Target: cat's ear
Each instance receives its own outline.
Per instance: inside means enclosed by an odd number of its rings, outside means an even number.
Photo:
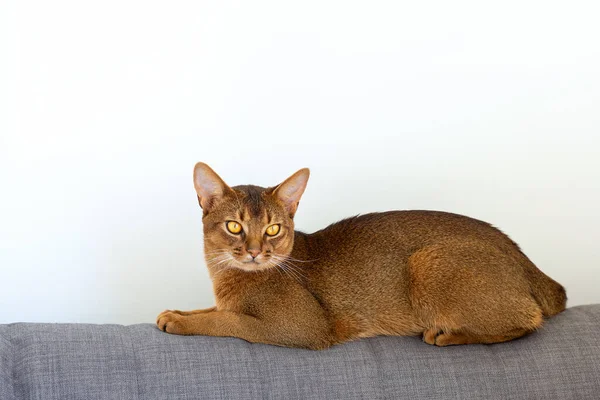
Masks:
[[[194,168],[194,185],[199,201],[200,205],[204,211],[204,213],[208,213],[211,207],[212,207],[224,196],[226,192],[231,190],[227,184],[206,164],[199,161]]]
[[[308,168],[303,168],[295,173],[278,186],[273,189],[272,194],[285,208],[291,217],[293,217],[297,209],[301,197],[306,187],[309,178],[310,172]]]

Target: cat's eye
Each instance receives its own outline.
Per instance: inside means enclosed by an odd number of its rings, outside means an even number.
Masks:
[[[226,225],[227,229],[230,233],[237,234],[239,234],[242,230],[242,226],[238,223],[234,221],[228,221]]]
[[[278,234],[280,230],[280,225],[278,224],[273,224],[275,225],[270,225],[266,230],[266,234],[269,236],[274,236]]]

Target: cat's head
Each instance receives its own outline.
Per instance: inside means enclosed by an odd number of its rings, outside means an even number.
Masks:
[[[206,261],[208,265],[218,268],[236,268],[248,271],[262,270],[275,266],[289,255],[292,250],[294,239],[294,225],[293,218],[309,177],[309,169],[301,169],[277,186],[266,188],[250,185],[230,187],[205,163],[197,163],[194,169],[194,184],[203,213],[204,243]]]

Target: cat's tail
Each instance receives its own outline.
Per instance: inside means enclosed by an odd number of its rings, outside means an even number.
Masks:
[[[546,275],[540,270],[530,261],[528,260],[526,272],[530,285],[531,292],[534,298],[539,305],[545,317],[550,317],[563,311],[566,307],[567,296],[564,287]]]

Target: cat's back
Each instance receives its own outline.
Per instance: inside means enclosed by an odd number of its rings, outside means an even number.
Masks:
[[[506,235],[489,223],[462,215],[439,211],[417,210],[406,210],[402,211],[392,211],[364,214],[347,218],[332,224],[312,235],[325,245],[342,246],[355,246],[361,243],[367,246],[371,245],[379,247],[383,245],[395,243],[395,244],[421,247],[443,241],[456,239],[463,240],[485,240],[499,245],[514,244]]]
[[[371,265],[396,264],[405,260],[417,251],[430,246],[447,243],[465,244],[476,243],[486,247],[490,246],[499,250],[510,253],[519,258],[523,256],[518,246],[505,234],[488,223],[462,215],[438,211],[416,210],[391,211],[359,215],[336,222],[321,230],[309,235],[312,256],[328,264],[367,262]]]

